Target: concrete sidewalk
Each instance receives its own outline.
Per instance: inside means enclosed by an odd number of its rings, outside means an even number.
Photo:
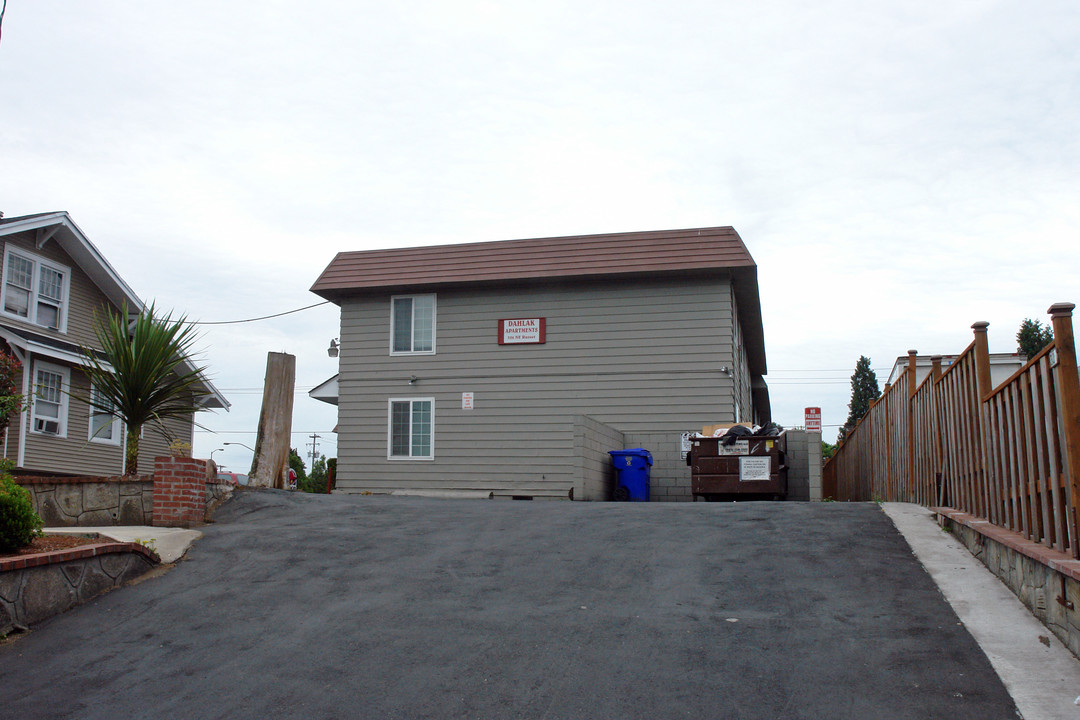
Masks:
[[[98,527],[59,527],[43,528],[46,534],[84,535],[93,533],[122,542],[140,541],[146,543],[153,542],[153,548],[163,563],[173,563],[180,559],[195,541],[204,535],[201,531],[175,528],[144,526],[100,526]]]
[[[1026,720],[1077,720],[1080,716],[1080,707],[1075,704],[1080,694],[1080,663],[1044,625],[1032,615],[1016,596],[953,536],[943,531],[927,508],[907,503],[883,503],[882,507],[912,548],[915,555],[941,590],[961,621],[982,648]]]

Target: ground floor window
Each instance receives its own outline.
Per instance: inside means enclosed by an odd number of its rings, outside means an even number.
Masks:
[[[66,437],[67,411],[67,389],[69,385],[69,371],[65,368],[41,362],[35,363],[34,389],[32,404],[32,432]]]
[[[93,442],[116,445],[120,445],[121,437],[120,419],[115,413],[115,405],[94,385],[92,391],[92,398],[94,402],[90,408],[90,417],[89,440]],[[107,406],[108,410],[103,408]]]
[[[433,398],[389,399],[388,438],[388,458],[393,459],[433,459]]]

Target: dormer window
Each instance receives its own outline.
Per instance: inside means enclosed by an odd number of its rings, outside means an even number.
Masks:
[[[66,308],[71,269],[28,252],[8,246],[5,254],[3,286],[3,313],[48,328],[64,332],[66,328]]]

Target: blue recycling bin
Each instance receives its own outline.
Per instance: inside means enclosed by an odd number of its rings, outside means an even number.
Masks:
[[[625,501],[648,502],[650,498],[650,468],[654,461],[649,451],[640,448],[621,450],[609,451],[617,475],[614,493],[614,499],[618,501]]]

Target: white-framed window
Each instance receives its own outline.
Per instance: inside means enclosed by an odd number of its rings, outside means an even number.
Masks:
[[[70,376],[68,368],[37,361],[34,365],[34,388],[32,401],[31,432],[41,434],[66,437],[68,406],[68,398],[67,391],[70,385]]]
[[[100,391],[95,385],[91,387],[91,398],[97,403],[102,403],[110,406],[110,411],[105,411],[99,408],[96,404],[92,404],[89,409],[90,414],[89,423],[89,441],[97,443],[113,445],[120,445],[122,437],[120,417],[116,415],[114,406]]]
[[[2,309],[4,314],[20,318],[41,326],[65,332],[71,270],[37,255],[9,245],[5,252],[3,270]]]
[[[388,459],[419,459],[430,460],[434,459],[433,437],[434,421],[434,398],[390,398],[388,410]]]
[[[395,296],[391,298],[391,338],[390,355],[411,354],[435,354],[436,295]]]

